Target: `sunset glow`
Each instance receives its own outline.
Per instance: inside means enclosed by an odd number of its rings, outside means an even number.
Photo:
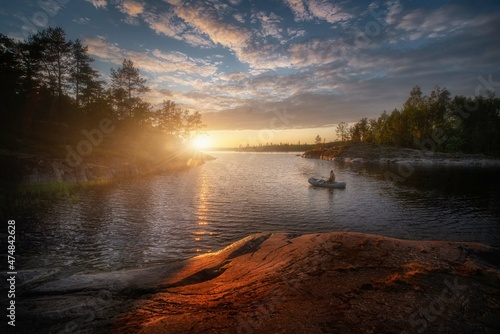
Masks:
[[[195,138],[194,139],[192,142],[194,147],[198,149],[203,149],[210,148],[212,143],[210,137],[206,136],[207,135],[203,135]]]
[[[496,28],[500,15],[497,2],[485,2],[480,7],[471,2],[425,1],[325,1],[321,0],[299,1],[284,0],[271,2],[223,1],[183,1],[85,0],[60,3],[55,1],[48,12],[46,26],[60,26],[66,31],[68,39],[80,39],[94,60],[93,67],[104,74],[121,65],[124,59],[131,59],[146,79],[150,90],[142,98],[156,108],[165,100],[173,101],[182,108],[200,112],[209,133],[217,131],[211,143],[198,143],[202,146],[223,147],[245,145],[264,145],[268,142],[313,142],[315,135],[335,141],[334,127],[340,122],[353,123],[364,117],[373,118],[385,110],[389,112],[400,106],[414,85],[419,85],[426,93],[437,84],[458,95],[473,96],[478,85],[485,94],[488,84],[497,82],[500,37]],[[48,8],[23,5],[24,1],[3,3],[0,28],[10,38],[21,40],[42,27],[26,24],[20,17],[30,18]],[[480,54],[489,55],[473,62]],[[110,77],[102,76],[109,83]]]

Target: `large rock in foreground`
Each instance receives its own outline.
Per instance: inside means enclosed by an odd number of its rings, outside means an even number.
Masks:
[[[134,307],[114,321],[113,332],[122,333],[402,333],[496,333],[500,331],[500,251],[480,244],[419,241],[408,241],[356,233],[326,233],[312,235],[266,234],[251,236],[217,253],[194,258],[181,270],[158,285],[159,291],[140,298]]]

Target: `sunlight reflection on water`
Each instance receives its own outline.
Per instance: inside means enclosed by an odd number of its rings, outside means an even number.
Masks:
[[[212,153],[218,159],[184,172],[172,173],[120,183],[108,187],[83,191],[78,203],[59,201],[45,211],[31,213],[30,223],[24,225],[24,268],[46,266],[56,267],[69,265],[84,270],[110,270],[144,266],[215,251],[252,233],[281,231],[305,233],[331,231],[351,231],[371,233],[397,238],[460,241],[475,241],[500,246],[500,215],[496,205],[500,198],[498,171],[485,169],[471,175],[468,169],[419,169],[403,184],[387,183],[382,175],[388,166],[345,166],[328,161],[304,159],[291,154]],[[306,180],[312,176],[326,176],[332,167],[336,170],[337,180],[347,182],[347,189],[333,190],[310,187]],[[474,179],[468,184],[456,187],[465,174]]]

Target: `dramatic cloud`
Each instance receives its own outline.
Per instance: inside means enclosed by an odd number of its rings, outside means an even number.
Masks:
[[[448,88],[454,94],[473,95],[481,77],[490,78],[495,83],[499,81],[500,37],[498,33],[500,14],[497,4],[487,3],[478,6],[473,2],[376,0],[280,0],[272,2],[251,2],[239,0],[203,0],[197,1],[175,0],[152,1],[136,0],[85,0],[99,9],[106,9],[105,16],[99,11],[72,13],[73,24],[70,38],[81,38],[101,69],[120,66],[124,58],[131,59],[147,79],[151,89],[146,99],[153,104],[169,99],[188,109],[200,111],[210,129],[224,130],[269,128],[271,122],[283,109],[293,116],[288,123],[281,123],[280,127],[295,128],[330,126],[341,121],[351,122],[363,117],[375,117],[383,111],[399,107],[414,85],[419,84],[426,93],[436,85]],[[11,20],[8,16],[2,15],[3,20]],[[9,37],[20,33],[10,32]]]
[[[247,29],[219,20],[215,9],[199,4],[196,5],[187,5],[177,9],[176,14],[186,22],[210,37],[213,42],[232,49],[235,50],[239,50],[245,46],[246,42],[250,39],[251,35]]]

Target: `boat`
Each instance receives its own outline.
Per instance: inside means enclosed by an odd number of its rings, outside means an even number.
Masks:
[[[308,181],[312,186],[317,187],[336,188],[345,188],[346,186],[346,182],[335,182],[331,183],[326,180],[312,177],[308,179]]]

